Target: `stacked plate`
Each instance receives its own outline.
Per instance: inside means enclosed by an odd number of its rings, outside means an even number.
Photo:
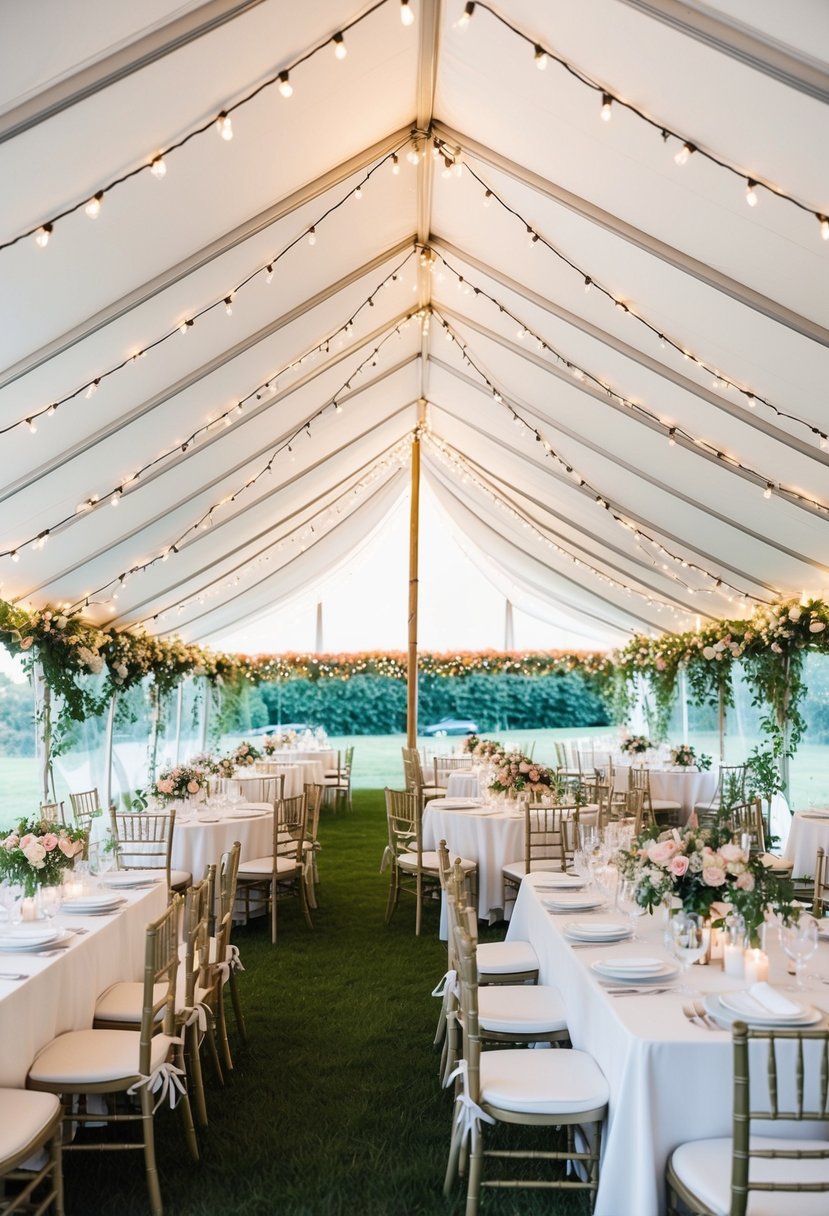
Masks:
[[[771,989],[776,999],[773,1003],[781,1012],[775,1012],[748,990],[733,991],[720,994],[709,994],[704,1001],[706,1010],[717,1022],[725,1027],[730,1027],[733,1022],[739,1020],[750,1026],[767,1028],[811,1026],[825,1019],[825,1014],[811,1006],[787,998]]]
[[[229,812],[228,818],[248,818],[261,817],[272,813],[267,809],[251,805],[236,808]]]
[[[478,801],[470,799],[450,798],[441,799],[442,805],[442,809],[454,810],[467,809],[480,809],[481,803]]]
[[[115,893],[84,893],[76,897],[64,900],[61,907],[64,912],[73,912],[81,915],[114,911],[121,906],[124,901]]]
[[[675,978],[678,973],[678,967],[659,958],[637,957],[629,957],[622,959],[603,959],[591,963],[591,970],[605,982],[610,981],[616,984],[632,983],[638,986],[659,983]]]
[[[632,933],[630,926],[616,921],[574,921],[567,925],[564,932],[567,939],[576,942],[594,942],[598,943],[623,941],[631,937]]]
[[[162,870],[148,870],[119,871],[111,872],[100,877],[99,881],[100,885],[115,889],[127,889],[146,886],[147,884],[165,880],[166,876]]]
[[[535,889],[540,891],[547,890],[581,890],[587,885],[587,880],[577,875],[572,875],[567,873],[543,872],[543,874],[534,873],[533,878],[533,885]]]
[[[549,911],[557,913],[564,913],[578,911],[590,911],[605,907],[607,902],[600,897],[576,891],[566,891],[542,900],[543,906]]]
[[[0,937],[0,952],[17,952],[34,951],[56,944],[69,935],[67,930],[50,925],[45,925],[40,922],[20,925],[5,931]]]

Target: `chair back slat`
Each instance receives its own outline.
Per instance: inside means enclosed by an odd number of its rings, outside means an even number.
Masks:
[[[812,912],[817,917],[821,917],[829,908],[829,856],[822,847],[818,847],[816,852],[815,877]]]
[[[182,901],[180,896],[174,896],[163,914],[147,926],[146,935],[144,977],[139,1055],[139,1072],[146,1077],[151,1073],[152,1038],[157,1031],[172,1036],[175,1032],[175,996],[176,978],[179,961],[178,948],[179,944],[178,929]],[[166,985],[164,994],[156,1000],[155,989],[160,984]],[[157,1017],[163,1009],[163,1018]]]
[[[525,808],[525,831],[524,848],[525,871],[529,874],[533,868],[533,862],[557,860],[563,872],[572,861],[579,816],[578,806],[572,804],[548,807],[528,804]]]

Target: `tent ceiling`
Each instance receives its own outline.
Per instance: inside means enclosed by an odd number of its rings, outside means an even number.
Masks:
[[[817,3],[786,8],[728,0],[682,7],[669,0],[587,0],[579,4],[502,0],[503,22],[481,4],[462,28],[460,0],[411,0],[415,26],[401,24],[399,0],[355,10],[344,0],[121,4],[79,0],[69,22],[63,5],[17,6],[0,55],[0,180],[4,181],[0,245],[59,216],[203,126],[204,131],[167,155],[164,180],[142,171],[108,191],[94,223],[80,210],[57,220],[45,250],[30,235],[0,250],[0,424],[5,453],[0,530],[2,596],[82,605],[92,619],[207,640],[311,588],[367,543],[406,490],[407,442],[425,409],[424,475],[471,558],[499,588],[519,588],[553,630],[575,619],[587,643],[618,642],[635,629],[677,629],[788,592],[829,586],[828,433],[829,251],[813,212],[829,212],[826,166],[829,30]],[[534,71],[533,42],[555,52],[584,74],[726,162],[806,203],[806,211],[760,187],[757,207],[746,206],[746,181],[700,156],[674,164],[680,144],[614,103],[609,123],[600,121],[601,95],[552,62]],[[432,130],[465,164],[459,176],[430,154],[409,164],[412,130]],[[287,100],[271,85],[237,109],[233,106],[286,67],[295,93]],[[219,110],[230,110],[234,136],[229,142],[212,129]],[[345,60],[335,60],[331,36],[347,26]]]

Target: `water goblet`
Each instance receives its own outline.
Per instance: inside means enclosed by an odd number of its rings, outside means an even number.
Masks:
[[[639,941],[636,931],[636,920],[644,914],[645,909],[640,903],[638,897],[638,883],[635,879],[627,878],[621,878],[617,886],[616,903],[620,911],[630,920],[631,928],[631,941]]]
[[[698,997],[700,992],[688,983],[689,969],[691,965],[703,956],[708,948],[710,937],[710,930],[703,918],[698,914],[681,911],[670,918],[666,934],[672,954],[681,965],[681,983],[679,991],[688,996]]]
[[[39,897],[40,909],[46,920],[51,923],[60,911],[63,895],[62,885],[58,884],[45,885],[40,888]]]
[[[794,963],[795,973],[795,983],[788,986],[789,990],[801,992],[804,988],[803,979],[803,966],[818,948],[818,934],[819,926],[817,920],[809,914],[801,912],[799,915],[783,918],[780,928],[781,943],[787,957]]]

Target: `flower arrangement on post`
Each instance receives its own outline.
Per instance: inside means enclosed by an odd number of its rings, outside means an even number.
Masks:
[[[712,762],[711,756],[704,754],[697,755],[694,748],[687,744],[682,744],[671,749],[670,758],[670,764],[675,767],[686,768],[695,767],[702,771],[710,770]]]
[[[632,735],[622,740],[620,747],[620,751],[629,755],[636,755],[643,754],[652,748],[655,745],[644,735]]]
[[[191,764],[177,766],[162,770],[153,784],[151,791],[155,798],[164,803],[176,800],[192,798],[200,794],[207,787],[207,776],[202,769]]]
[[[40,886],[51,886],[60,883],[63,871],[74,865],[75,858],[83,855],[86,845],[86,832],[44,820],[24,820],[0,842],[0,875],[4,881],[22,884],[26,897],[33,897]]]

